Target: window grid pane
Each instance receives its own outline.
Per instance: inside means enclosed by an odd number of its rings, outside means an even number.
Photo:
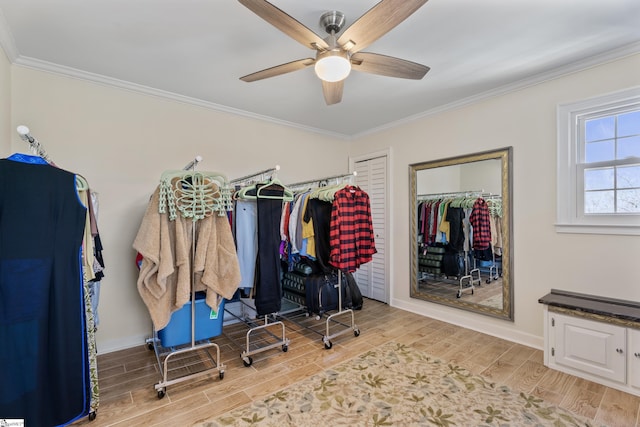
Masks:
[[[582,177],[582,190],[584,197],[584,215],[640,213],[640,164],[623,165],[618,162],[635,157],[640,157],[640,110],[636,110],[583,121],[582,148],[584,165],[596,163],[600,163],[598,168],[585,168]],[[606,166],[601,163],[610,164]]]
[[[615,189],[614,174],[614,168],[586,169],[584,173],[584,186],[586,191],[599,190]]]
[[[615,137],[615,116],[609,116],[585,121],[585,128],[586,142],[590,142],[607,139],[611,139]]]
[[[585,145],[585,163],[593,163],[597,162],[615,160],[616,156],[616,139],[611,139],[609,140],[605,140],[594,142],[587,142]]]
[[[622,213],[640,213],[640,189],[636,188],[637,189],[623,190],[619,190],[617,193],[617,212]]]
[[[640,188],[640,165],[634,165],[630,166],[624,166],[616,168],[616,187],[619,189],[623,189]]]
[[[626,136],[640,135],[640,111],[636,111],[618,115],[618,119],[617,134],[619,137]]]
[[[631,137],[623,137],[618,139],[617,150],[617,159],[624,159],[634,157],[640,157],[640,136],[635,136]]]
[[[609,214],[615,212],[615,202],[614,191],[608,190],[610,191],[585,191],[584,208],[585,214]]]

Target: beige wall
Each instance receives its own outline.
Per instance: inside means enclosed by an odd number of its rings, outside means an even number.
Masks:
[[[13,71],[13,125],[26,124],[43,145],[52,159],[61,167],[82,174],[99,194],[99,224],[107,267],[106,276],[102,283],[100,307],[100,326],[97,337],[100,352],[141,344],[150,332],[149,315],[136,290],[137,271],[134,263],[135,253],[131,246],[148,200],[165,169],[180,169],[197,155],[204,157],[199,170],[223,172],[231,179],[281,165],[279,179],[285,183],[348,172],[348,143],[320,135],[159,98],[14,66]],[[25,149],[16,143],[15,150]]]
[[[164,169],[180,168],[196,155],[204,156],[200,169],[224,172],[231,178],[281,164],[280,179],[285,183],[346,172],[349,155],[355,157],[387,149],[391,152],[389,175],[391,187],[391,304],[536,346],[542,343],[542,308],[536,301],[553,287],[640,301],[636,263],[640,240],[636,237],[559,234],[554,230],[555,209],[556,105],[640,84],[640,54],[628,58],[394,128],[348,142],[264,122],[11,65],[0,57],[0,135],[13,141],[12,147],[0,145],[2,151],[25,151],[24,143],[14,135],[17,124],[27,124],[59,166],[83,174],[100,196],[99,222],[107,268],[102,287],[98,341],[100,352],[141,344],[150,332],[150,319],[134,285],[137,276],[131,244],[149,197]],[[421,160],[430,160],[509,146],[514,146],[514,244],[515,322],[506,322],[409,298],[408,164]]]
[[[541,347],[543,331],[542,308],[537,300],[554,288],[640,301],[639,273],[637,267],[640,244],[639,237],[572,234],[560,234],[555,232],[556,206],[556,105],[640,85],[640,54],[569,75],[515,92],[422,119],[403,126],[360,138],[352,143],[350,155],[355,157],[389,148],[392,153],[391,229],[392,243],[392,301],[393,305]],[[513,145],[514,207],[514,249],[515,319],[513,323],[473,314],[409,298],[409,238],[407,229],[408,207],[408,165],[417,161],[425,161],[499,148]]]
[[[1,46],[0,49],[0,158],[3,158],[9,155],[11,150],[11,66]]]

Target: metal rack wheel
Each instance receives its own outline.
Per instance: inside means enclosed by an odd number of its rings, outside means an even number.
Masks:
[[[96,411],[91,411],[93,412],[90,412],[88,417],[89,421],[94,421],[96,419],[97,415]]]
[[[219,376],[220,380],[223,380],[224,378],[225,372],[226,371],[222,370],[219,372]]]
[[[357,337],[360,335],[360,331],[357,327],[355,330],[354,328],[354,336]]]
[[[152,342],[148,342],[147,345],[148,350],[153,350],[154,348],[153,344]]]
[[[244,357],[242,357],[243,363],[245,367],[248,367],[252,365],[253,361],[252,357],[248,356]]]
[[[461,296],[461,291],[459,290],[456,295],[457,298],[460,298]]]
[[[166,393],[166,389],[163,388],[163,389],[158,390],[157,395],[159,400],[165,397]]]
[[[287,344],[283,344],[282,346],[282,350],[283,352],[287,352],[288,350],[288,346]]]
[[[330,340],[325,336],[326,337],[323,337],[324,346],[327,350],[332,348],[332,344]]]

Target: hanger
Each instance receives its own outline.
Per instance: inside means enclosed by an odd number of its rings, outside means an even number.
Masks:
[[[265,199],[278,199],[286,201],[293,201],[294,197],[293,192],[289,189],[284,186],[278,179],[274,177],[268,182],[263,186],[258,189],[256,193],[256,198]],[[276,185],[283,188],[283,196],[272,196],[261,194],[263,190]]]
[[[246,194],[250,191],[255,190],[256,186],[256,184],[251,184],[253,185],[246,186],[235,192],[234,197],[234,199],[253,200],[257,199],[256,195],[252,195]]]
[[[77,191],[85,191],[89,190],[89,185],[86,179],[80,175],[76,174],[75,177]]]
[[[160,180],[168,182],[175,178],[180,178],[182,179],[191,177],[197,174],[205,177],[215,181],[218,186],[222,188],[227,186],[228,181],[225,175],[221,173],[217,172],[198,171],[190,170],[167,170],[162,173]]]
[[[213,212],[217,212],[221,217],[231,204],[226,176],[218,172],[212,172],[189,170],[168,170],[163,172],[160,179],[160,190],[159,213],[165,213],[168,207],[170,220],[174,220],[177,216],[177,211],[181,212],[183,217],[192,218],[196,220],[204,218]]]

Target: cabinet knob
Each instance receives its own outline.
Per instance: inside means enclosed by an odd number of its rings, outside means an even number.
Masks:
[[[616,351],[617,353],[621,354],[623,353],[623,349],[619,348],[617,348]],[[637,352],[636,355],[638,354]]]

